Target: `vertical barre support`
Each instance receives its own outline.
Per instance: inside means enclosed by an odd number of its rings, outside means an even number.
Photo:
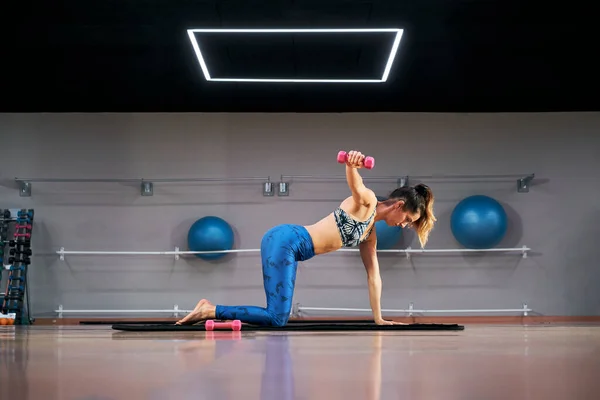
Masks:
[[[517,192],[521,193],[525,193],[529,192],[530,183],[533,179],[534,178],[534,174],[532,174],[525,177],[521,178],[517,180]]]
[[[300,303],[296,303],[292,305],[291,316],[293,317],[299,317],[300,315]]]
[[[142,180],[141,185],[141,196],[153,196],[153,182]]]
[[[278,196],[289,196],[289,182],[279,182],[278,187]]]
[[[274,196],[274,187],[272,182],[268,181],[263,183],[263,196],[267,197],[271,197]]]
[[[528,312],[527,310],[528,308],[526,303],[523,303],[523,316],[528,316]]]
[[[407,176],[402,176],[404,177],[400,177],[397,181],[398,186],[401,187],[408,186],[409,184],[409,177]]]
[[[31,195],[32,187],[30,182],[24,181],[20,181],[20,189],[19,193],[20,197],[30,197]]]

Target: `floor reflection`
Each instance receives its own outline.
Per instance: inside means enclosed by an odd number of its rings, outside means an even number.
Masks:
[[[372,332],[298,333],[186,332],[119,332],[97,327],[32,327],[26,328],[4,327],[0,330],[0,399],[62,399],[90,400],[129,399],[251,399],[274,400],[305,399],[347,400],[356,398],[370,400],[406,398],[411,399],[560,399],[595,400],[600,389],[600,327],[497,327],[473,326],[460,333]]]

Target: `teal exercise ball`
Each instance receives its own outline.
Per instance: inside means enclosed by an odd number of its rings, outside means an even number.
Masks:
[[[389,226],[385,221],[381,220],[375,223],[375,227],[377,238],[377,249],[392,249],[399,241],[402,235],[402,228],[398,226]]]
[[[224,219],[214,216],[206,216],[193,223],[188,232],[188,248],[192,251],[214,251],[231,250],[234,242],[234,233],[232,228]],[[207,254],[194,254],[198,257],[205,260],[213,260],[223,257],[228,253],[209,253]]]
[[[397,226],[389,226],[385,221],[381,220],[375,223],[375,227],[377,238],[377,249],[392,249],[399,241],[402,235],[402,228]],[[383,202],[389,198],[386,196],[382,196],[376,195],[377,200]]]
[[[461,200],[454,209],[451,215],[451,230],[456,240],[466,248],[477,249],[481,249],[492,248],[501,242],[504,237],[507,230],[507,215],[504,209],[500,203],[491,197],[483,195],[474,195]]]

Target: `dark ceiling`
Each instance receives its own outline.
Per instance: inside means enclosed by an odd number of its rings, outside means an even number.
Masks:
[[[168,1],[128,0],[46,1],[12,2],[10,10],[4,8],[2,60],[0,66],[2,76],[0,112],[136,111],[141,112],[199,111],[206,112],[308,112],[385,111],[462,112],[584,111],[600,110],[600,64],[598,60],[599,36],[591,6],[581,6],[577,1],[559,2],[460,0],[294,0],[279,1],[177,0]],[[405,29],[388,80],[383,83],[288,83],[206,82],[186,31],[190,28],[398,28]],[[231,35],[197,35],[212,76],[379,79],[394,36],[389,34]]]

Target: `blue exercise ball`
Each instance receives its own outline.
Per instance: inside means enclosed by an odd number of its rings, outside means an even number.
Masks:
[[[208,216],[200,219],[193,223],[188,232],[188,246],[191,251],[212,251],[231,250],[234,242],[234,232],[230,225],[224,220],[215,216]],[[207,254],[194,254],[198,257],[205,260],[213,260],[223,257],[227,253],[209,253]]]
[[[398,226],[388,226],[386,222],[382,220],[375,222],[375,227],[377,238],[377,249],[390,249],[394,247],[399,241],[402,235],[402,228]]]
[[[507,215],[504,209],[499,202],[492,198],[484,195],[474,195],[461,200],[454,209],[451,216],[451,230],[456,240],[466,248],[479,249],[491,248],[500,243],[504,237],[507,229]]]

